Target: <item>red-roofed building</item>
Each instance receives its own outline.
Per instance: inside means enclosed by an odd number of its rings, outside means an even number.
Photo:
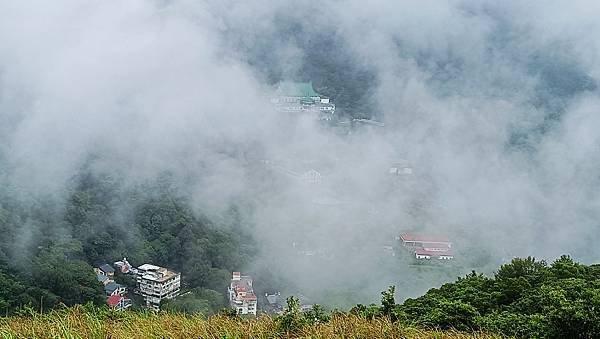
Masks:
[[[242,276],[240,272],[233,272],[231,282],[229,288],[228,288],[230,304],[231,308],[235,309],[238,314],[251,314],[256,315],[257,309],[257,298],[253,290],[251,276]]]
[[[426,236],[404,233],[399,236],[403,246],[409,250],[414,254],[416,259],[430,259],[434,258],[442,260],[449,260],[454,258],[452,250],[452,244],[447,238],[439,236]]]
[[[122,296],[118,295],[113,295],[108,298],[106,302],[109,307],[116,310],[123,310],[130,307],[132,304],[130,300],[131,299],[127,299]]]

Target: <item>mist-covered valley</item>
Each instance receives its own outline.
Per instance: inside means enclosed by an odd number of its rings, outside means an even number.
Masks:
[[[140,0],[118,3],[65,1],[57,3],[17,2],[0,4],[0,279],[6,287],[0,296],[0,310],[9,313],[26,303],[43,309],[105,299],[91,268],[126,257],[135,267],[149,262],[181,272],[182,288],[196,293],[194,308],[210,313],[226,304],[226,292],[233,271],[252,275],[258,297],[268,293],[294,294],[334,309],[377,301],[386,286],[395,285],[397,299],[411,298],[474,270],[489,275],[516,256],[552,260],[565,253],[586,264],[599,262],[599,155],[598,80],[600,69],[597,16],[599,5],[582,2],[403,1],[280,1]],[[282,83],[310,83],[315,91],[335,104],[335,114],[326,119],[280,111],[272,102]],[[453,242],[454,258],[450,262],[421,264],[403,250],[398,236],[406,232],[445,236]]]

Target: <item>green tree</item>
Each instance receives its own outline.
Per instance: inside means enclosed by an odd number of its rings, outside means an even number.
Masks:
[[[286,299],[287,304],[286,308],[281,316],[277,317],[277,323],[278,329],[280,333],[288,335],[296,333],[300,331],[306,324],[306,318],[302,315],[299,298],[291,296]]]

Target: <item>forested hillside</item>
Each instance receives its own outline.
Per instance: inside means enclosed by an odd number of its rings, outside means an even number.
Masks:
[[[196,288],[198,292],[187,296],[204,311],[215,310],[225,305],[223,290],[230,278],[231,271],[245,265],[252,257],[255,250],[252,241],[232,218],[222,218],[227,224],[221,225],[192,212],[187,198],[178,193],[169,176],[165,175],[155,181],[133,187],[125,187],[119,180],[107,175],[97,177],[83,170],[81,175],[74,178],[65,194],[66,206],[60,206],[52,203],[58,201],[55,197],[24,197],[19,201],[17,192],[9,192],[7,185],[0,194],[0,281],[0,314],[10,314],[20,307],[28,305],[36,309],[47,310],[60,304],[71,305],[92,301],[97,304],[104,304],[105,299],[102,286],[96,279],[92,265],[116,261],[126,256],[130,262],[139,265],[148,262],[168,267],[181,272],[184,277],[183,284],[184,288]],[[134,284],[125,277],[116,277],[132,288]]]
[[[288,297],[287,306],[281,315],[245,318],[227,310],[207,319],[201,314],[185,314],[164,310],[158,314],[146,311],[113,312],[103,306],[98,308],[90,304],[44,314],[27,307],[19,310],[18,315],[0,319],[0,334],[12,337],[45,337],[48,332],[58,336],[87,337],[187,337],[191,336],[231,338],[248,337],[305,337],[326,338],[334,336],[384,338],[466,338],[470,337],[487,338],[501,337],[532,338],[596,338],[600,330],[600,266],[578,264],[566,255],[549,264],[530,258],[517,258],[499,268],[494,277],[486,277],[474,272],[453,282],[431,290],[422,296],[396,305],[393,286],[383,292],[380,305],[357,305],[348,312],[340,310],[328,311],[317,305],[307,311],[301,311],[298,298]]]
[[[549,265],[530,257],[525,259],[517,258],[510,263],[501,266],[494,276],[490,278],[474,272],[453,282],[430,290],[422,297],[407,300],[402,304],[393,306],[391,291],[384,292],[383,307],[358,305],[350,312],[368,317],[386,315],[399,322],[413,324],[428,328],[457,329],[467,331],[485,331],[522,338],[596,338],[600,330],[600,265],[585,265],[577,263],[567,256],[563,256]]]

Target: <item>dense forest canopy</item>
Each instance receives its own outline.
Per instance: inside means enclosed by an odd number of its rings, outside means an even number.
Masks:
[[[410,299],[399,305],[393,304],[393,289],[383,292],[382,307],[358,305],[350,311],[367,317],[388,316],[397,321],[426,327],[447,329],[452,328],[467,331],[483,330],[519,338],[595,338],[600,329],[600,265],[584,265],[576,262],[566,255],[549,264],[532,258],[516,258],[500,267],[492,278],[473,272],[453,282],[431,290],[421,297]]]

